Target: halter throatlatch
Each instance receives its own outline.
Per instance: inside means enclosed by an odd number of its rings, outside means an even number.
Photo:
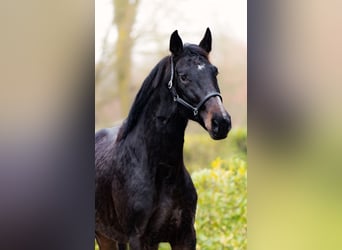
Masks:
[[[170,59],[171,57],[171,75],[170,79],[168,83],[168,87],[172,93],[174,102],[176,102],[191,110],[192,111],[194,116],[197,116],[200,109],[211,97],[215,97],[216,96],[220,97],[220,98],[222,102],[222,97],[220,93],[218,92],[214,92],[210,93],[207,95],[195,106],[192,105],[180,97],[179,96],[176,90],[173,85],[174,71],[173,58],[171,55]]]

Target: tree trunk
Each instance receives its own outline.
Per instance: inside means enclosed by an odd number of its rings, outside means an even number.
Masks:
[[[116,56],[113,66],[116,72],[116,85],[117,83],[121,107],[121,115],[124,116],[128,115],[130,100],[131,102],[130,93],[131,69],[132,64],[132,60],[131,55],[134,42],[131,36],[131,32],[135,21],[136,12],[138,4],[138,0],[113,0],[114,12],[114,16],[113,23],[117,29],[118,36],[114,52]]]

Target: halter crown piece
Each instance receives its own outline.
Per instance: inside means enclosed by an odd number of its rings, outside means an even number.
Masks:
[[[176,90],[173,85],[174,71],[174,67],[173,56],[170,57],[171,65],[171,75],[170,79],[168,83],[168,87],[171,92],[171,93],[173,96],[173,101],[176,102],[189,109],[192,111],[194,116],[196,117],[198,114],[198,112],[203,105],[212,97],[216,96],[220,97],[220,98],[222,102],[222,97],[220,93],[218,92],[214,92],[210,93],[207,95],[195,106],[192,105],[180,97],[179,96]]]

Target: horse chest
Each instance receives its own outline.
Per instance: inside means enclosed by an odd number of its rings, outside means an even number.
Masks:
[[[193,224],[196,207],[196,199],[197,195],[192,183],[183,182],[171,187],[167,185],[162,186],[158,194],[158,199],[154,206],[154,211],[149,221],[149,224],[146,230],[151,240],[157,242],[168,241],[173,238],[177,237],[183,228]]]
[[[157,204],[157,210],[156,208],[155,218],[160,221],[160,224],[170,223],[175,226],[177,226],[180,224],[182,212],[182,205],[177,204],[177,201],[173,199],[170,197],[164,196],[162,200]]]
[[[155,210],[150,219],[148,227],[146,229],[146,233],[148,234],[148,238],[153,242],[154,241],[156,242],[167,241],[178,231],[182,223],[183,210],[182,206],[180,206],[173,200],[169,197],[164,197],[156,206]]]

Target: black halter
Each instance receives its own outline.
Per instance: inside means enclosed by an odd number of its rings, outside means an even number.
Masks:
[[[197,116],[200,109],[210,98],[216,96],[220,97],[220,98],[222,102],[222,97],[220,93],[218,92],[214,92],[210,93],[204,97],[202,101],[201,101],[195,106],[192,105],[180,97],[179,96],[176,90],[173,85],[174,69],[173,61],[173,57],[171,55],[171,75],[170,79],[168,83],[168,87],[172,93],[174,102],[176,102],[193,111],[194,116]]]

